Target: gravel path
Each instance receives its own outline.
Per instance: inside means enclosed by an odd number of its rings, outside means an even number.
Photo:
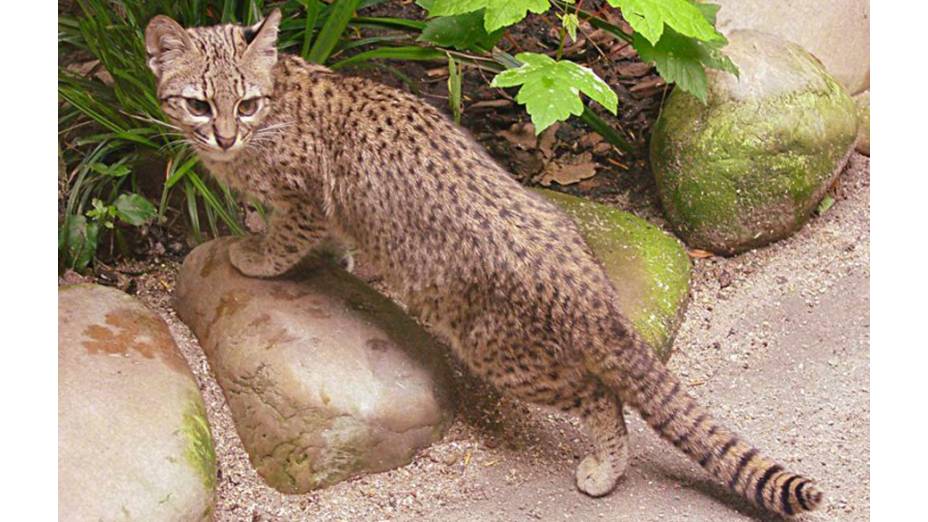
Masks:
[[[828,495],[826,507],[806,520],[869,521],[869,159],[855,154],[840,181],[834,206],[786,241],[730,259],[695,259],[693,297],[676,342],[671,367],[693,387],[693,393],[749,440],[794,469],[818,479]],[[163,263],[139,279],[138,295],[164,315],[193,369],[205,397],[216,443],[220,474],[216,521],[231,521],[504,520],[746,520],[766,517],[707,479],[700,469],[658,439],[635,414],[630,416],[633,459],[628,473],[612,496],[590,500],[573,487],[573,469],[588,447],[575,421],[504,399],[459,372],[457,381],[460,410],[448,436],[401,469],[345,482],[322,491],[296,496],[283,495],[266,486],[251,468],[233,426],[228,408],[195,339],[169,306],[176,263]]]

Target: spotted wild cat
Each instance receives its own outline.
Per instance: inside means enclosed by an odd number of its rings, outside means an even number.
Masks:
[[[146,45],[163,110],[183,132],[213,176],[274,207],[267,233],[235,242],[230,251],[232,263],[247,276],[270,277],[284,273],[325,240],[334,237],[363,249],[410,311],[451,346],[468,367],[507,394],[580,416],[595,443],[595,451],[582,460],[575,474],[578,488],[593,497],[608,494],[627,468],[628,440],[622,405],[635,407],[652,428],[724,484],[759,506],[788,516],[817,508],[823,495],[811,480],[787,471],[713,419],[641,341],[618,310],[615,290],[570,219],[516,182],[474,140],[435,109],[410,94],[364,79],[339,76],[324,67],[276,52],[276,40],[281,14],[276,10],[253,28],[230,25],[185,29],[164,15],[154,18],[146,29]]]

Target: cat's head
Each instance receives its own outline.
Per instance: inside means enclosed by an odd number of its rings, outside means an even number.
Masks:
[[[262,21],[251,27],[224,25],[185,29],[172,19],[162,15],[154,17],[146,27],[145,40],[149,66],[157,78],[157,94],[164,112],[181,129],[200,155],[216,161],[229,161],[247,146],[269,112],[273,83],[272,70],[277,61],[276,43],[281,14],[276,8]]]

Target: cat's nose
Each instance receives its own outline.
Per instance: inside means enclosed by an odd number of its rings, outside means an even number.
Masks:
[[[235,143],[236,139],[235,135],[228,137],[223,136],[217,133],[215,136],[217,143],[222,149],[226,150],[232,147]]]

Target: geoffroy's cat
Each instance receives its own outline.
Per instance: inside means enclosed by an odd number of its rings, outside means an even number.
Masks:
[[[330,237],[353,243],[380,269],[390,287],[422,322],[448,343],[472,371],[511,396],[579,415],[595,443],[595,451],[582,460],[576,472],[576,487],[593,497],[610,493],[628,465],[628,439],[622,405],[635,408],[653,429],[724,484],[759,506],[787,516],[817,508],[823,495],[811,480],[787,471],[712,418],[661,363],[619,312],[614,288],[571,220],[550,204],[522,187],[461,129],[428,104],[407,93],[362,78],[343,77],[295,56],[277,55],[276,42],[281,13],[276,10],[252,28],[229,25],[185,29],[166,16],[155,16],[146,29],[146,45],[163,110],[185,136],[214,177],[274,207],[267,233],[235,242],[230,249],[231,263],[247,276],[270,277],[284,273]]]

